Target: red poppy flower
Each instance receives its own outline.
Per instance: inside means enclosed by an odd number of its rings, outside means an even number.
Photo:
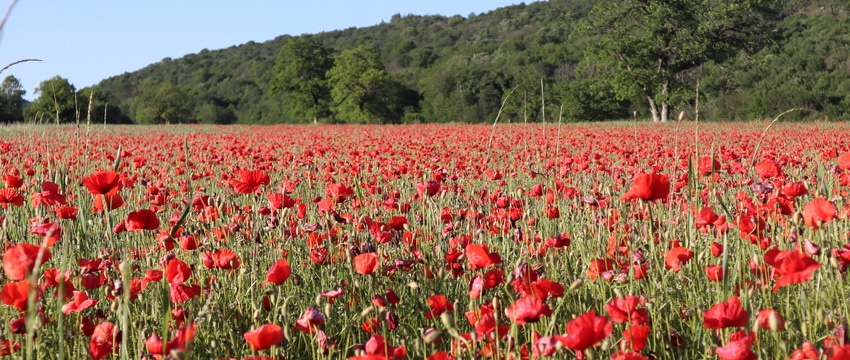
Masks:
[[[239,170],[238,173],[240,180],[232,179],[229,183],[235,188],[237,192],[244,194],[249,194],[255,192],[263,185],[269,185],[270,180],[267,174],[261,170]]]
[[[804,207],[803,214],[804,220],[806,224],[815,230],[819,229],[820,225],[836,218],[837,211],[834,205],[826,199],[822,198],[815,198]]]
[[[277,285],[279,285],[283,283],[290,277],[291,271],[290,265],[289,265],[287,260],[281,259],[275,262],[268,271],[265,280],[266,283],[271,283]]]
[[[628,348],[634,351],[641,351],[645,347],[647,339],[651,329],[649,325],[632,325],[624,330],[623,335],[624,341],[628,344]]]
[[[2,180],[5,186],[5,187],[18,189],[17,188],[23,187],[23,179],[15,175],[11,174],[6,174],[2,176]]]
[[[353,265],[356,272],[362,275],[369,275],[373,273],[377,270],[378,264],[378,258],[377,253],[372,252],[355,256],[353,260]]]
[[[805,341],[800,348],[793,351],[789,357],[789,360],[816,360],[820,359],[820,354],[817,348],[809,341]]]
[[[723,245],[717,242],[713,242],[710,245],[710,249],[713,257],[719,257],[723,252]]]
[[[166,278],[169,284],[175,285],[182,284],[188,280],[192,275],[192,271],[190,267],[182,261],[176,258],[168,261],[166,268]]]
[[[793,200],[795,197],[802,196],[808,194],[808,191],[804,182],[794,182],[786,185],[780,190],[781,194]]]
[[[309,334],[315,333],[317,331],[317,327],[323,325],[325,320],[325,316],[320,312],[318,310],[311,307],[308,307],[301,316],[296,322],[296,329],[304,333]],[[329,303],[333,303],[333,298],[330,299]]]
[[[614,352],[611,356],[610,360],[647,360],[649,359],[637,352],[633,351],[621,351]]]
[[[765,253],[764,258],[765,262],[774,268],[774,277],[778,279],[773,289],[775,293],[780,288],[784,286],[806,282],[810,279],[814,271],[821,267],[820,263],[798,250],[783,251],[778,249],[771,249]]]
[[[92,210],[94,212],[100,212],[106,210],[113,210],[119,208],[124,205],[124,200],[120,195],[116,194],[108,194],[102,195],[95,196],[93,205]]]
[[[275,324],[264,324],[258,328],[247,332],[243,334],[243,337],[250,347],[255,351],[264,350],[281,343],[284,339],[284,334],[282,328]]]
[[[432,319],[439,316],[445,312],[454,310],[453,303],[448,301],[445,295],[434,295],[428,298],[428,303],[430,310],[425,312],[425,317],[428,319]]]
[[[440,191],[441,185],[438,181],[430,180],[426,182],[417,183],[416,186],[417,195],[421,198],[427,196],[434,196]]]
[[[8,279],[15,280],[24,280],[34,268],[40,255],[42,264],[46,263],[51,257],[49,250],[40,246],[23,243],[11,247],[6,250],[3,257],[3,269]]]
[[[204,251],[201,256],[203,264],[208,268],[215,268],[229,270],[238,269],[241,265],[241,261],[238,255],[233,250],[221,248],[214,251]]]
[[[548,219],[556,219],[560,218],[560,212],[558,208],[554,206],[548,206],[546,209],[546,215]]]
[[[539,321],[542,316],[552,316],[552,309],[539,298],[532,295],[527,295],[518,299],[506,309],[506,314],[510,320],[519,325],[524,325],[528,323],[535,323]]]
[[[850,152],[845,152],[838,156],[837,163],[838,167],[843,170],[845,170],[850,169]],[[4,175],[4,179],[5,181],[5,177]]]
[[[697,229],[703,229],[703,233],[707,227],[714,226],[718,227],[719,229],[724,230],[722,226],[726,224],[726,220],[725,216],[719,216],[709,207],[703,207],[696,216],[696,220],[695,224]]]
[[[144,290],[150,282],[159,282],[163,277],[163,272],[159,270],[147,270],[145,276],[142,280],[142,289]]]
[[[831,348],[831,353],[830,360],[845,360],[850,359],[850,343],[845,345],[836,345]]]
[[[710,281],[719,282],[723,280],[723,269],[722,265],[709,264],[705,269],[706,276]]]
[[[32,196],[32,202],[33,206],[37,206],[42,205],[47,206],[62,205],[66,204],[66,197],[59,193],[59,186],[52,182],[46,181],[41,184],[41,191]]]
[[[380,330],[381,326],[381,321],[377,318],[371,318],[366,320],[360,325],[360,329],[367,333],[375,333]]]
[[[29,290],[37,291],[37,288],[33,286],[31,290],[31,283],[28,279],[23,281],[9,282],[3,285],[2,290],[0,290],[0,300],[4,304],[14,307],[21,311],[26,311],[28,302]]]
[[[350,197],[354,196],[354,189],[350,187],[343,184],[331,183],[326,186],[326,193],[328,197],[332,199],[336,203],[342,203]]]
[[[668,251],[665,257],[665,268],[674,272],[679,272],[681,265],[685,263],[693,257],[694,253],[690,250],[684,247],[676,246]]]
[[[0,204],[5,210],[10,204],[16,206],[22,206],[24,202],[24,197],[19,194],[14,188],[4,188],[0,190]]]
[[[705,328],[712,329],[718,329],[730,327],[746,327],[748,318],[747,312],[743,309],[737,296],[731,296],[728,301],[716,304],[704,313],[704,319],[703,323]]]
[[[194,338],[197,328],[197,324],[192,324],[177,330],[175,336],[164,345],[162,340],[155,332],[146,340],[145,344],[148,352],[155,355],[165,355],[170,353],[174,350],[186,350],[189,344]]]
[[[587,349],[602,341],[609,336],[613,329],[612,323],[606,317],[596,316],[594,309],[583,314],[568,322],[566,328],[567,335],[555,335],[556,339],[564,345],[576,351],[582,351]]]
[[[726,343],[726,345],[722,347],[718,347],[715,351],[720,360],[756,360],[758,358],[752,350],[751,345],[755,339],[744,331],[738,333],[732,334],[730,341]]]
[[[631,187],[627,193],[622,196],[622,199],[627,200],[639,199],[647,201],[663,200],[667,198],[670,192],[670,183],[667,176],[659,174],[648,174],[640,173],[635,176]]]
[[[76,220],[78,213],[78,208],[75,206],[60,206],[55,209],[55,213],[57,217],[61,219],[72,220]]]
[[[146,209],[130,212],[125,219],[125,226],[127,231],[148,230],[155,230],[159,228],[160,223],[154,211]]]
[[[63,305],[62,310],[63,314],[67,315],[73,313],[80,312],[97,304],[99,300],[93,299],[89,299],[88,294],[84,291],[73,291],[73,300],[69,303]]]
[[[541,299],[557,298],[563,296],[564,292],[564,286],[557,282],[551,280],[545,279],[539,279],[531,284],[531,293],[535,296]],[[491,287],[494,287],[499,284],[495,284]],[[498,272],[501,274],[501,271]],[[502,276],[502,280],[504,279]]]
[[[99,171],[83,179],[83,183],[92,195],[115,195],[121,189],[120,174],[108,171]]]
[[[189,300],[199,295],[201,290],[200,285],[171,284],[169,287],[169,298],[172,303],[178,304]]]
[[[89,348],[90,354],[93,360],[97,360],[107,358],[112,354],[118,352],[118,346],[120,343],[120,334],[119,329],[110,322],[103,322],[95,327],[89,343]]]
[[[710,157],[706,156],[707,157],[701,157],[698,162],[698,171],[699,175],[707,175],[720,170],[721,168],[719,161]]]
[[[758,163],[754,167],[756,172],[759,177],[763,180],[769,179],[783,176],[782,172],[776,162],[769,160]]]
[[[269,204],[272,209],[279,210],[285,208],[293,208],[296,204],[296,200],[292,198],[285,194],[277,193],[273,193],[268,195]]]
[[[0,340],[0,356],[7,356],[12,354],[20,350],[21,344],[16,341],[12,341],[4,339],[5,340]]]
[[[490,253],[487,245],[468,244],[465,249],[465,254],[470,266],[470,270],[489,267],[493,265],[501,264],[502,260],[498,253]]]
[[[595,280],[601,275],[605,273],[610,272],[616,269],[616,262],[612,259],[593,259],[590,261],[590,265],[588,269],[585,273],[591,280]]]
[[[624,298],[614,298],[612,301],[605,305],[606,311],[612,321],[616,323],[621,323],[628,322],[635,325],[639,325],[648,324],[650,320],[646,308],[646,298],[630,295],[628,295]],[[644,306],[641,308],[637,308],[640,306]]]
[[[775,310],[770,308],[766,308],[759,311],[756,318],[757,323],[760,328],[765,330],[782,331],[785,329],[784,325],[785,323],[784,318]]]

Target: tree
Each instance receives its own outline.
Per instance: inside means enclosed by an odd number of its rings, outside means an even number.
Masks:
[[[330,115],[329,104],[331,97],[326,74],[333,66],[333,60],[330,50],[312,36],[301,36],[289,40],[279,51],[272,73],[274,74],[271,80],[269,89],[271,93],[283,93],[289,97],[290,110],[292,116],[300,118],[312,118],[313,122],[317,123],[319,118]]]
[[[335,60],[335,65],[327,74],[336,115],[341,120],[351,122],[385,122],[397,120],[393,109],[397,96],[394,90],[398,88],[391,80],[379,58],[375,49],[364,46],[360,46],[354,49],[342,52]]]
[[[23,97],[26,93],[23,86],[17,78],[9,74],[0,85],[0,120],[4,123],[18,122],[23,120]]]
[[[43,118],[51,119],[57,123],[64,122],[72,122],[76,121],[76,103],[75,99],[76,89],[68,80],[57,75],[50,79],[44,81],[35,89],[35,93],[40,95],[37,99],[28,106],[24,111],[25,119],[39,121]]]
[[[776,21],[776,11],[781,3],[777,0],[749,0],[737,1],[715,0],[624,0],[615,2],[607,1],[596,5],[580,28],[580,34],[597,37],[585,53],[585,63],[607,66],[609,71],[603,75],[609,77],[616,93],[620,99],[642,98],[647,102],[654,121],[667,121],[671,102],[686,98],[681,89],[685,72],[711,61],[721,63],[734,57],[742,50],[756,52],[771,40]]]
[[[165,82],[158,85],[154,84],[153,80],[147,79],[142,83],[138,97],[138,106],[136,109],[136,122],[142,123],[157,124],[162,123],[169,124],[173,121],[178,122],[186,122],[193,107],[189,98],[185,92],[170,82]]]

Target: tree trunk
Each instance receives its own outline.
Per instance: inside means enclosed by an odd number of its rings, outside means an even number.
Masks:
[[[663,122],[667,122],[669,114],[669,107],[666,101],[666,95],[668,94],[670,85],[668,81],[666,79],[662,85],[662,97],[663,95],[665,99],[661,104],[661,117],[660,121]]]
[[[318,117],[319,101],[320,101],[318,96],[316,95],[312,95],[313,108],[314,112],[313,121],[313,125],[318,124]]]
[[[650,96],[646,96],[649,103],[649,109],[652,116],[653,122],[656,123],[660,121],[660,119],[656,103],[654,99]]]

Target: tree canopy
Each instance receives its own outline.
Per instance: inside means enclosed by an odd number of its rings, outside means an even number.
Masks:
[[[690,99],[691,92],[678,91],[688,84],[687,72],[708,62],[723,63],[744,51],[755,53],[766,45],[773,37],[780,1],[749,0],[732,2],[719,0],[662,0],[656,1],[626,0],[597,4],[581,26],[577,36],[588,36],[595,39],[585,51],[584,64],[604,67],[603,77],[610,79],[615,93],[620,99],[643,98],[647,103],[654,122],[667,122],[670,103],[682,103]]]
[[[311,36],[302,36],[290,40],[279,51],[276,62],[273,68],[270,89],[272,93],[283,93],[291,101],[290,114],[296,118],[309,118],[316,124],[319,119],[330,115],[330,90],[326,74],[333,67],[334,63],[331,50]]]
[[[23,120],[23,97],[26,93],[22,84],[16,77],[10,75],[5,78],[0,86],[0,120],[4,123],[18,122]]]
[[[379,25],[300,36],[284,36],[262,43],[251,42],[218,50],[204,50],[175,59],[167,58],[139,70],[108,78],[93,87],[95,107],[107,107],[108,121],[166,122],[151,105],[152,96],[164,85],[174,96],[185,95],[185,108],[168,117],[169,122],[244,123],[326,122],[492,122],[505,100],[504,121],[543,121],[544,103],[546,116],[561,111],[565,120],[602,120],[652,116],[651,98],[658,121],[681,109],[693,116],[696,82],[700,82],[700,119],[733,120],[773,116],[792,107],[807,108],[835,120],[850,116],[850,4],[836,0],[789,1],[765,0],[726,1],[714,0],[641,1],[635,0],[552,0],[509,6],[484,13],[454,16],[397,14]],[[378,65],[358,82],[380,84],[381,92],[331,95],[329,58],[338,62],[343,55],[360,48],[373,49]],[[52,91],[41,95],[26,112],[51,121],[56,117]],[[342,67],[336,70],[341,87],[344,72]],[[71,121],[76,116],[64,116],[62,121]],[[103,110],[92,112],[102,119]],[[87,107],[86,99],[77,103]]]

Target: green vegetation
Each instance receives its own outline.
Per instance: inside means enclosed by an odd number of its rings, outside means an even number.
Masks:
[[[177,59],[168,58],[139,70],[106,79],[95,87],[94,113],[102,122],[106,105],[107,122],[293,123],[310,122],[396,123],[411,122],[491,122],[507,96],[503,120],[541,122],[547,112],[551,120],[562,110],[566,120],[605,120],[637,117],[661,120],[682,110],[694,117],[697,83],[702,120],[741,120],[770,117],[790,108],[812,109],[795,115],[846,119],[850,110],[850,3],[834,0],[754,1],[732,2],[709,0],[667,1],[599,1],[553,0],[507,7],[480,14],[445,16],[394,15],[388,23],[295,37],[283,36],[264,43],[251,42],[221,50],[206,50]],[[73,112],[63,112],[68,104],[41,85],[40,96],[23,116],[28,120],[54,120],[58,103],[60,121],[74,121]]]
[[[19,80],[15,77],[10,75],[5,78],[0,86],[0,122],[6,123],[22,121],[23,97],[26,92]]]

